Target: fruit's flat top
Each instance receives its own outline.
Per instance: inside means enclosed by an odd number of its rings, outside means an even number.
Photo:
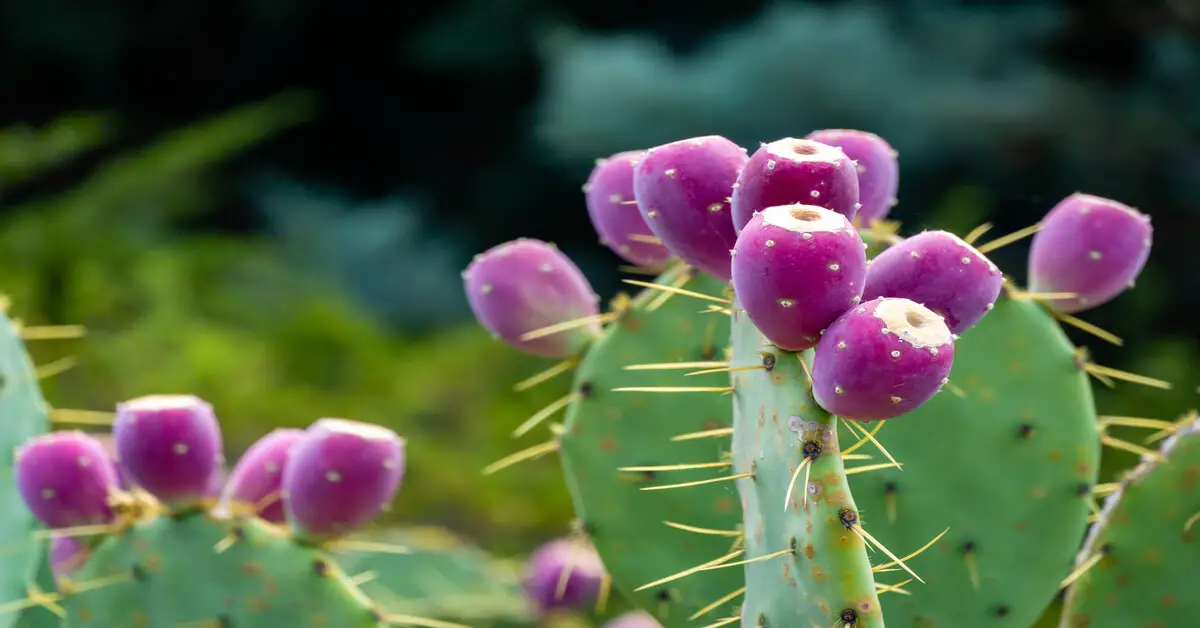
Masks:
[[[1104,549],[1108,554],[1082,575],[1068,590],[1062,628],[1165,628],[1197,625],[1200,614],[1200,600],[1194,591],[1200,575],[1200,524],[1191,520],[1200,510],[1200,425],[1199,421],[1164,442],[1165,461],[1144,460],[1124,481],[1122,489],[1109,496],[1102,513],[1079,557],[1082,564]]]
[[[948,387],[921,408],[886,422],[876,437],[903,467],[852,475],[850,485],[868,530],[900,557],[917,550],[949,527],[937,544],[906,563],[927,582],[905,585],[911,595],[886,594],[880,597],[890,627],[985,626],[996,628],[1028,628],[1051,601],[1061,580],[1069,574],[1088,516],[1087,496],[1098,475],[1100,443],[1090,383],[1073,355],[1074,348],[1052,317],[1033,302],[1001,298],[979,324],[963,333],[956,345],[951,384],[962,391],[962,398]],[[858,451],[876,456],[871,462],[887,462],[872,445]],[[843,428],[841,439],[851,438]]]
[[[673,484],[728,475],[728,469],[714,468],[647,473],[617,471],[621,467],[716,462],[729,445],[729,436],[672,442],[672,436],[730,426],[731,398],[718,392],[613,392],[614,388],[647,386],[728,387],[728,374],[717,373],[688,377],[684,374],[704,367],[667,370],[624,370],[628,365],[723,360],[729,336],[729,316],[719,313],[700,313],[706,302],[682,295],[670,296],[651,290],[636,299],[630,310],[588,351],[578,370],[573,388],[590,393],[568,410],[561,453],[576,512],[585,525],[617,587],[658,618],[666,628],[696,624],[687,617],[743,585],[741,568],[701,572],[636,593],[633,589],[728,554],[736,537],[689,532],[667,526],[665,521],[707,529],[734,531],[740,521],[737,495],[732,481],[660,491],[641,491],[642,487]],[[683,288],[720,297],[726,285],[706,275],[696,275]],[[668,271],[658,282],[671,282],[679,271]]]
[[[245,537],[236,540],[233,523],[197,515],[178,520],[163,517],[137,524],[120,535],[102,540],[84,567],[71,579],[85,590],[67,597],[61,604],[69,615],[63,626],[107,628],[147,626],[229,626],[239,628],[373,628],[380,625],[365,597],[352,585],[326,553],[295,544],[290,538],[255,520],[238,525]]]
[[[0,573],[0,604],[25,598],[27,594],[26,588],[42,561],[44,544],[33,541],[32,533],[36,528],[36,521],[20,497],[13,474],[14,451],[27,441],[49,429],[48,407],[41,393],[33,365],[16,328],[7,316],[0,312],[0,548],[4,548]],[[0,628],[10,628],[18,617],[17,612],[0,616]]]

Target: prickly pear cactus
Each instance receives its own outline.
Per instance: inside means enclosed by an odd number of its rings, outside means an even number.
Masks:
[[[746,554],[745,579],[746,591],[741,613],[743,626],[827,626],[836,621],[865,628],[882,628],[884,624],[866,543],[861,534],[859,511],[847,481],[835,419],[813,401],[808,377],[800,361],[812,356],[782,351],[765,341],[744,312],[733,310],[733,369],[763,366],[761,370],[734,371],[733,454],[736,474],[751,474],[737,481],[743,508]]]
[[[728,385],[725,373],[712,373],[683,378],[686,372],[704,370],[706,361],[722,360],[729,336],[729,318],[719,313],[698,313],[703,307],[697,299],[648,290],[637,296],[582,357],[573,386],[580,399],[570,407],[560,439],[563,464],[578,516],[612,576],[615,587],[658,618],[667,627],[688,625],[690,615],[739,588],[742,579],[739,569],[712,570],[645,588],[641,587],[730,553],[740,518],[734,488],[728,481],[655,491],[657,487],[713,478],[713,471],[724,473],[719,463],[688,469],[689,464],[716,462],[728,442],[723,438],[673,439],[678,436],[729,427],[729,399],[713,391]],[[661,276],[656,283],[720,297],[725,285],[704,274],[696,274],[684,284],[689,268],[677,267]],[[638,365],[667,365],[671,363],[699,363],[689,369],[627,370]],[[688,388],[676,394],[629,389],[682,386]],[[677,526],[710,530],[717,534],[695,534]]]
[[[925,405],[886,423],[876,436],[903,467],[851,476],[850,485],[862,508],[871,514],[872,531],[889,547],[919,547],[948,527],[936,549],[913,559],[912,566],[929,584],[911,587],[912,596],[889,596],[885,607],[892,626],[973,625],[1027,628],[1053,598],[1059,581],[1066,576],[1088,520],[1088,499],[1099,469],[1100,442],[1090,385],[1072,346],[1053,318],[1033,301],[1001,298],[983,320],[957,340],[951,378],[963,396],[944,390]]]
[[[1195,592],[1196,577],[1200,572],[1200,547],[1196,540],[1200,506],[1200,420],[1193,415],[1191,421],[1165,440],[1157,455],[1144,457],[1140,464],[1125,475],[1118,488],[1107,499],[1078,556],[1079,575],[1067,592],[1060,628],[1121,628],[1133,626],[1195,626],[1200,608]]]
[[[370,574],[348,573],[340,565],[337,554],[348,551],[395,552],[395,546],[349,538],[389,505],[404,473],[404,440],[386,428],[342,419],[320,419],[307,428],[285,450],[272,447],[280,434],[270,435],[237,464],[226,486],[221,461],[221,434],[212,407],[189,395],[152,395],[119,404],[112,428],[116,457],[96,438],[80,432],[56,432],[31,439],[18,449],[14,482],[25,507],[57,536],[52,557],[57,590],[3,606],[10,611],[27,610],[23,622],[38,605],[63,617],[63,626],[262,626],[365,627],[400,626],[457,627],[461,625],[400,613],[369,597],[358,585]],[[281,500],[284,520],[277,524],[255,516],[262,508]],[[266,498],[251,504],[243,500],[265,494]],[[122,475],[133,485],[124,489]]]
[[[13,477],[15,453],[20,444],[49,430],[49,407],[42,395],[32,361],[27,353],[18,328],[7,316],[0,304],[0,553],[0,602],[23,598],[45,558],[45,543],[31,537],[38,525],[31,512],[23,505]],[[17,618],[16,614],[0,615],[0,628],[8,628]]]

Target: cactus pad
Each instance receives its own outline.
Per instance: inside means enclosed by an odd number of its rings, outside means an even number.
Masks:
[[[641,491],[645,488],[713,477],[712,470],[627,472],[617,470],[625,467],[714,462],[727,439],[709,438],[672,442],[673,435],[729,427],[729,398],[714,392],[661,393],[614,391],[619,388],[669,386],[723,387],[728,378],[720,373],[683,378],[684,370],[625,370],[631,365],[721,360],[729,335],[729,318],[718,313],[698,313],[705,307],[698,299],[648,290],[639,295],[582,358],[573,387],[582,396],[568,411],[561,439],[561,454],[576,512],[601,556],[616,588],[656,616],[667,628],[689,625],[688,616],[738,588],[742,581],[740,568],[703,572],[639,591],[634,589],[729,553],[734,537],[696,534],[667,526],[664,521],[707,529],[734,530],[739,520],[736,495],[731,482],[657,491]],[[720,295],[725,285],[708,276],[696,273],[682,288],[711,295]],[[685,266],[666,271],[657,282],[680,287]]]
[[[1200,604],[1194,592],[1200,575],[1200,546],[1197,542],[1196,514],[1200,509],[1200,420],[1195,419],[1163,443],[1160,460],[1146,458],[1123,478],[1120,489],[1109,496],[1078,557],[1080,569],[1086,569],[1068,590],[1061,628],[1171,627],[1196,625]]]
[[[1097,478],[1100,444],[1091,390],[1087,376],[1077,363],[1072,345],[1049,314],[1032,302],[1001,297],[992,311],[958,340],[950,380],[965,396],[954,395],[948,387],[922,407],[886,423],[876,437],[904,467],[851,476],[850,484],[861,507],[869,514],[872,532],[889,548],[921,547],[946,527],[950,530],[936,545],[909,563],[928,584],[908,586],[911,596],[887,596],[886,615],[893,627],[960,626],[1027,628],[1052,599],[1059,581],[1068,574],[1088,519],[1087,494]]]
[[[42,395],[32,361],[26,351],[17,326],[5,314],[0,306],[0,431],[0,552],[0,603],[22,598],[44,559],[45,544],[31,541],[29,536],[37,527],[33,514],[24,506],[13,475],[14,456],[19,445],[49,430],[48,406]],[[9,628],[19,615],[15,614],[0,615],[0,628]]]
[[[746,594],[742,607],[742,625],[784,628],[850,625],[860,628],[883,628],[884,624],[865,539],[859,534],[859,512],[849,489],[834,418],[819,408],[813,400],[801,360],[812,354],[785,352],[763,342],[762,336],[742,311],[733,310],[733,368],[763,366],[762,370],[734,371],[733,456],[736,473],[754,472],[754,476],[737,480],[742,502],[747,560],[778,556],[745,565]]]

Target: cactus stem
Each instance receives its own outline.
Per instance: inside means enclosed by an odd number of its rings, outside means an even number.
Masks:
[[[688,470],[715,468],[726,468],[732,466],[733,462],[709,462],[707,463],[686,463],[667,465],[619,467],[617,471],[636,472],[652,472],[665,471]]]
[[[529,390],[540,384],[550,380],[559,375],[568,372],[578,364],[578,358],[569,358],[558,363],[515,384],[513,388],[514,392],[521,392]]]
[[[489,475],[524,461],[535,459],[545,454],[558,451],[560,446],[558,440],[551,440],[525,449],[505,457],[489,465],[482,470],[482,475]]]
[[[712,429],[686,433],[677,435],[672,437],[670,441],[675,442],[707,438],[722,437],[733,435],[733,428],[717,428]]]
[[[986,222],[979,225],[966,234],[963,238],[963,241],[972,245],[982,236],[992,229],[993,226],[991,222]]]
[[[743,533],[739,530],[718,530],[714,529],[697,527],[670,521],[664,521],[663,523],[670,527],[694,533],[708,535],[741,537]]]
[[[746,590],[744,586],[720,598],[699,610],[692,615],[688,617],[688,621],[693,621],[711,612],[721,605],[729,602],[744,594]]]
[[[754,472],[745,472],[729,476],[724,476],[677,484],[643,487],[639,490],[646,491],[666,490],[689,487],[727,481],[733,481],[745,478],[750,478],[754,476]]]
[[[552,402],[529,418],[512,432],[512,437],[516,438],[522,436],[545,421],[558,412],[582,398],[582,395],[577,391],[573,391]]]
[[[73,409],[55,408],[51,411],[50,418],[51,423],[56,424],[91,425],[102,425],[107,426],[112,424],[114,416],[114,412]]]
[[[728,366],[728,362],[722,361],[698,361],[696,362],[679,362],[657,363],[642,364],[630,365],[623,367],[623,370],[635,371],[646,370],[668,370],[700,368],[715,368]]]
[[[671,293],[714,302],[724,305],[731,305],[732,301],[728,299],[708,295],[667,285],[653,283],[635,280],[623,279],[622,282],[628,284],[646,288],[652,290]]]
[[[609,312],[581,317],[530,331],[519,336],[522,342],[545,337],[597,324],[603,325],[613,321],[618,317],[617,313]]]
[[[980,253],[985,254],[1003,247],[1035,234],[1041,229],[1042,225],[1040,222],[1030,226],[1000,237],[976,248]]]
[[[655,587],[699,572],[710,566],[720,564],[736,558],[744,554],[744,550],[739,549],[730,553],[699,565],[646,584],[634,589],[635,592]]]
[[[43,340],[73,339],[82,337],[87,333],[83,325],[51,325],[49,326],[40,326],[21,328],[20,333],[22,340],[30,341]]]

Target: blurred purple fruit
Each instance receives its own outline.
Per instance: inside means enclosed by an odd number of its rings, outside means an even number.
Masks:
[[[17,449],[14,473],[19,492],[30,511],[48,528],[64,528],[109,523],[115,518],[109,503],[110,494],[119,490],[117,472],[108,454],[97,440],[79,431],[49,433],[38,437]]]
[[[602,243],[627,262],[644,268],[661,270],[672,257],[671,251],[661,244],[646,240],[653,235],[635,201],[633,184],[634,168],[645,151],[626,151],[598,161],[584,187],[587,211],[593,226],[600,236]]]
[[[212,497],[213,475],[220,472],[222,460],[222,435],[211,405],[193,395],[150,395],[119,403],[112,430],[118,457],[133,482],[170,507],[176,508],[193,506]]]
[[[524,583],[527,594],[537,607],[545,611],[560,609],[577,609],[594,604],[606,575],[605,569],[596,551],[586,542],[573,539],[558,539],[544,544],[534,552],[530,558]]]
[[[286,518],[281,497],[283,472],[291,449],[304,435],[304,430],[283,428],[274,430],[262,437],[248,448],[237,462],[224,488],[221,500],[237,513],[246,510],[254,511],[257,517],[273,523],[283,523]]]

